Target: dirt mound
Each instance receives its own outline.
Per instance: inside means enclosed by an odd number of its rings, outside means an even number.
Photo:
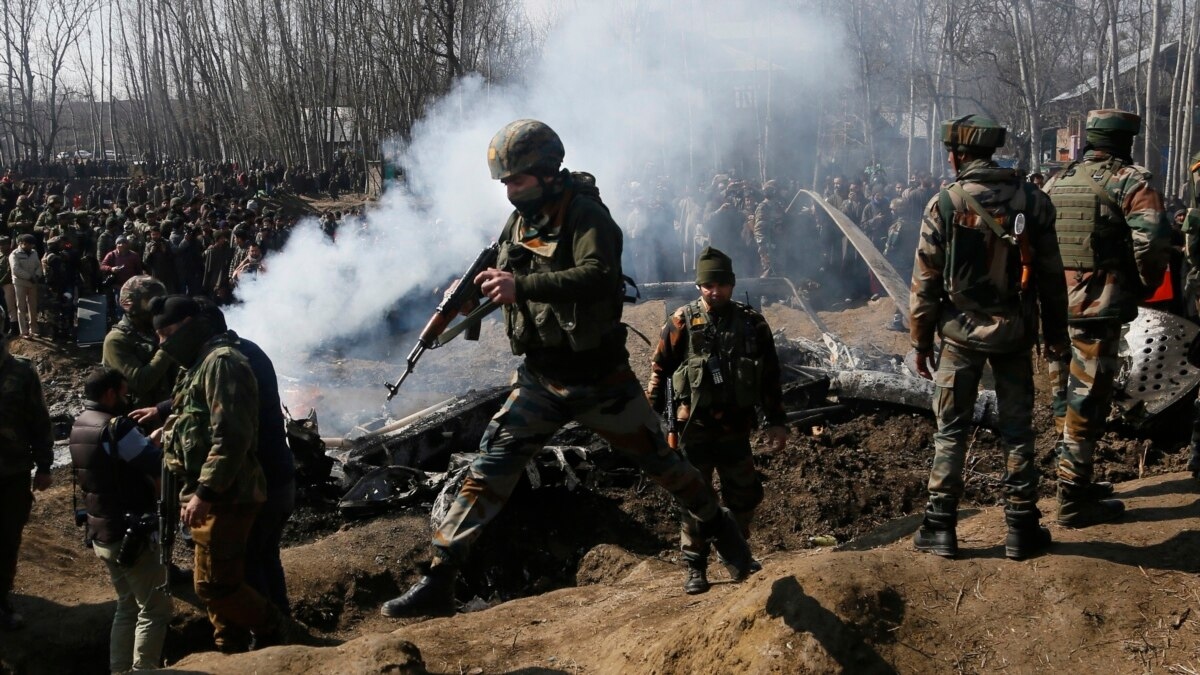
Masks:
[[[717,583],[707,595],[686,596],[679,567],[645,558],[622,578],[508,602],[488,610],[414,623],[394,630],[389,639],[413,642],[431,672],[644,672],[667,673],[723,672],[1026,672],[1073,667],[1080,672],[1187,671],[1200,655],[1200,623],[1193,614],[1200,587],[1195,575],[1200,547],[1200,509],[1192,479],[1170,474],[1120,485],[1118,493],[1131,508],[1125,521],[1075,532],[1051,526],[1056,542],[1051,553],[1019,564],[1003,558],[1004,523],[1001,509],[989,508],[959,524],[964,559],[950,561],[913,551],[905,538],[871,551],[822,550],[775,554],[762,571],[743,584]],[[310,651],[295,648],[234,657],[199,656],[179,664],[181,669],[210,672],[254,672],[255,668],[297,673],[301,665],[331,663],[332,654],[365,654],[391,643],[370,635],[334,649]],[[626,556],[609,551],[595,553],[604,569]]]
[[[298,674],[311,673],[338,673],[346,675],[421,675],[427,672],[418,649],[410,643],[393,635],[369,635],[342,646],[324,649],[314,649],[299,647],[275,647],[254,652],[235,659],[229,659],[220,654],[211,652],[194,655],[175,665],[173,671],[237,675],[248,673]]]

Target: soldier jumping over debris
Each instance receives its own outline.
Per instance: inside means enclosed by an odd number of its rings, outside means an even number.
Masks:
[[[698,521],[700,536],[713,542],[735,580],[742,580],[758,567],[732,513],[720,507],[715,495],[695,467],[671,450],[628,362],[625,327],[621,320],[623,296],[621,264],[622,234],[599,197],[593,176],[560,168],[566,150],[555,131],[536,120],[516,120],[496,134],[487,150],[491,176],[504,184],[514,209],[501,234],[497,269],[487,269],[472,280],[491,301],[503,305],[507,333],[514,353],[526,357],[516,374],[511,395],[490,422],[480,442],[480,451],[457,497],[433,537],[434,558],[428,572],[404,594],[383,604],[380,612],[387,617],[454,611],[454,585],[473,543],[506,503],[530,458],[567,422],[575,420],[598,433],[674,496],[677,502]]]

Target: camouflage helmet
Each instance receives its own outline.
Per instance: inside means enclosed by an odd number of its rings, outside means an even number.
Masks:
[[[492,178],[500,180],[524,173],[551,173],[557,171],[565,157],[565,149],[558,135],[547,124],[531,119],[521,119],[510,123],[495,134],[488,147],[488,162]]]
[[[46,200],[46,205],[61,205],[65,202],[63,196],[58,194],[49,195]]]
[[[997,148],[1004,145],[1006,137],[1006,129],[990,118],[979,114],[970,114],[952,120],[943,122],[941,126],[941,136],[944,144],[948,149],[970,148]]]
[[[16,203],[18,206],[26,204],[27,196],[23,194],[16,197]]]
[[[131,278],[122,285],[119,294],[119,304],[129,312],[134,313],[144,313],[149,311],[149,304],[154,298],[167,295],[166,289],[163,283],[150,275],[139,275]]]
[[[170,208],[181,207],[183,204],[183,199],[180,197],[174,197],[169,201]]]
[[[1121,132],[1133,135],[1140,133],[1141,125],[1141,118],[1137,114],[1115,109],[1090,110],[1087,116],[1086,125],[1086,131],[1104,131]]]
[[[1191,172],[1200,172],[1200,150],[1192,156],[1190,161],[1189,168]]]

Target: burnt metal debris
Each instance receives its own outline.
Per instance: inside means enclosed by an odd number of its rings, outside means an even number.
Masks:
[[[470,392],[355,438],[339,439],[346,483],[355,483],[343,500],[343,513],[349,516],[369,514],[400,506],[430,507],[435,524],[449,507],[476,454],[474,450],[488,423],[510,392],[509,386]],[[906,357],[848,345],[831,332],[793,283],[787,278],[743,279],[737,288],[760,302],[783,301],[806,313],[823,336],[817,341],[776,333],[775,340],[783,372],[785,402],[792,424],[810,424],[880,406],[930,414],[934,384],[915,375],[911,353]],[[1127,424],[1140,427],[1190,393],[1200,382],[1200,370],[1187,363],[1187,350],[1200,333],[1196,325],[1165,312],[1143,308],[1126,331],[1116,407],[1118,417]],[[551,483],[573,489],[632,471],[610,452],[605,442],[575,425],[568,425],[531,461],[526,473],[534,487]],[[813,192],[802,191],[830,215],[875,273],[908,324],[907,288],[890,264],[857,227]],[[693,299],[696,287],[690,283],[648,283],[641,286],[642,299]],[[995,391],[980,391],[972,422],[995,429],[997,414]]]

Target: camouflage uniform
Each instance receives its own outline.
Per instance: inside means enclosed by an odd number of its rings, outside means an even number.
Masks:
[[[642,393],[625,349],[626,330],[621,323],[620,273],[621,233],[599,201],[585,196],[574,196],[569,188],[540,230],[530,226],[521,215],[513,213],[501,237],[503,249],[497,266],[516,274],[518,304],[505,306],[506,327],[514,352],[527,358],[514,379],[512,394],[491,421],[480,442],[480,452],[461,491],[432,538],[436,559],[459,566],[466,562],[472,542],[503,507],[530,459],[560,427],[573,419],[606,439],[617,450],[626,454],[700,520],[710,520],[718,513],[716,501],[696,470],[666,446],[656,417]]]
[[[1200,151],[1191,157],[1190,167],[1192,182],[1191,186],[1193,198],[1192,204],[1187,213],[1183,227],[1185,238],[1185,257],[1189,268],[1185,285],[1185,293],[1195,312],[1200,314]],[[1200,479],[1200,398],[1197,398],[1193,419],[1188,469],[1196,479]]]
[[[755,209],[753,233],[759,256],[762,276],[770,276],[776,273],[778,265],[777,252],[784,233],[785,208],[777,196],[777,189],[774,181],[769,181],[764,188],[766,197]]]
[[[512,393],[488,425],[463,486],[433,536],[434,560],[429,572],[402,596],[384,603],[381,614],[394,617],[417,612],[452,609],[457,570],[467,559],[472,544],[509,498],[530,459],[560,427],[573,419],[598,434],[672,494],[679,505],[702,521],[737,580],[746,577],[754,563],[731,515],[719,507],[715,495],[696,469],[668,447],[658,421],[629,366],[625,326],[621,323],[623,279],[621,269],[622,233],[601,201],[592,176],[559,170],[565,152],[559,137],[548,126],[534,120],[517,120],[495,134],[488,148],[488,163],[494,180],[537,177],[537,187],[508,194],[515,208],[502,231],[496,268],[513,274],[516,302],[503,305],[506,329],[513,352],[526,358],[514,377]]]
[[[33,501],[30,473],[35,466],[39,474],[48,474],[52,463],[53,436],[49,413],[46,406],[39,377],[31,362],[8,354],[7,347],[0,344],[0,624],[10,623],[13,615],[7,600],[14,581],[22,532],[28,519]]]
[[[1093,449],[1103,433],[1110,409],[1118,363],[1121,325],[1137,317],[1137,303],[1161,281],[1169,259],[1171,229],[1165,215],[1162,197],[1150,184],[1151,174],[1143,167],[1121,160],[1109,151],[1089,146],[1083,158],[1052,179],[1045,189],[1059,210],[1058,236],[1063,255],[1068,296],[1068,321],[1072,348],[1069,368],[1062,361],[1051,364],[1050,377],[1054,392],[1053,411],[1062,436],[1059,446],[1058,476],[1060,484],[1085,490],[1093,481]],[[1088,120],[1088,135],[1109,120],[1138,127],[1138,116],[1118,111],[1091,111]],[[1065,523],[1060,501],[1060,522]]]
[[[215,334],[206,321],[197,318],[185,324],[164,343],[163,350],[178,357],[187,368],[174,388],[171,412],[163,427],[164,463],[180,479],[180,504],[186,504],[194,495],[213,505],[203,525],[191,529],[194,544],[194,584],[196,593],[205,604],[214,630],[214,641],[220,650],[235,650],[246,645],[248,629],[259,635],[276,635],[285,621],[277,608],[245,583],[244,557],[248,537],[256,515],[266,496],[265,478],[257,457],[258,415],[258,386],[246,358],[237,350],[229,333]],[[187,349],[176,351],[173,344],[204,342],[190,357]]]
[[[922,532],[954,532],[958,502],[963,494],[963,461],[983,367],[991,363],[999,405],[999,434],[1006,458],[1003,488],[1010,529],[1037,529],[1037,471],[1034,465],[1034,434],[1032,429],[1033,383],[1031,350],[1037,331],[1033,297],[1040,306],[1042,329],[1050,345],[1066,343],[1065,308],[1066,294],[1054,226],[1054,208],[1046,195],[1024,182],[1020,174],[983,159],[968,159],[958,166],[958,182],[934,197],[925,208],[912,276],[910,335],[915,350],[930,355],[935,331],[942,336],[942,350],[933,379],[937,387],[932,407],[939,426],[934,438],[935,454],[928,486],[930,497]],[[970,116],[942,126],[956,147],[975,147],[977,142],[1003,144],[1004,129],[986,121],[981,128],[1000,134],[971,144],[955,138],[957,124],[982,119]],[[1030,247],[1032,282],[1023,294],[1021,246]],[[968,195],[995,221],[992,227],[963,195]],[[957,551],[956,539],[948,549],[933,551],[951,557]],[[1016,230],[1023,219],[1023,233]]]
[[[779,364],[770,327],[761,315],[746,305],[734,302],[718,311],[710,313],[703,300],[697,300],[677,310],[663,327],[653,359],[647,395],[658,409],[666,407],[665,378],[673,378],[679,424],[684,425],[680,448],[710,485],[714,471],[719,475],[722,499],[737,520],[744,536],[748,537],[755,507],[762,501],[763,489],[754,465],[749,438],[757,423],[756,405],[763,409],[767,426],[784,426],[787,420],[782,405]],[[681,535],[682,556],[690,565],[706,562],[710,544],[698,535],[696,520],[685,515]],[[719,363],[726,386],[711,385],[710,364]],[[693,380],[707,390],[704,394],[691,388]],[[721,357],[712,361],[714,351]]]

